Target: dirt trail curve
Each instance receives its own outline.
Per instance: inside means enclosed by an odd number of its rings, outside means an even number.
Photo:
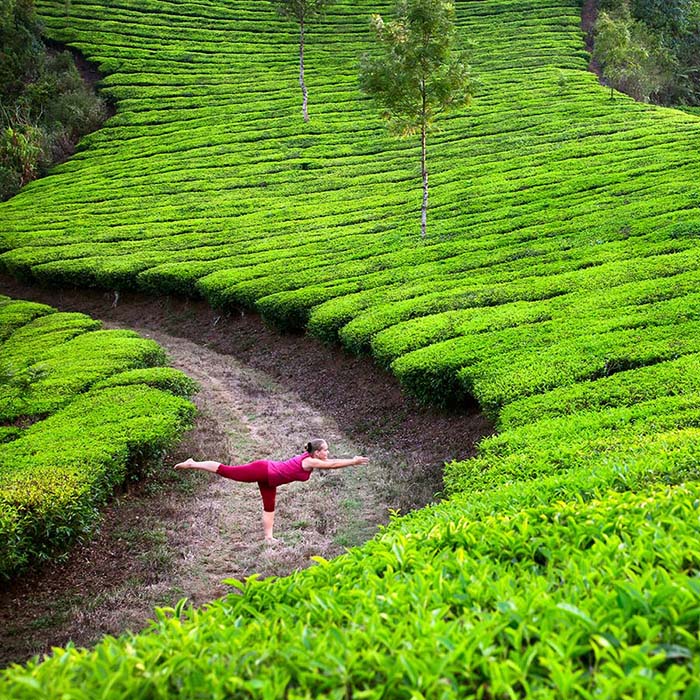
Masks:
[[[0,665],[48,651],[52,645],[90,645],[103,635],[143,628],[155,605],[171,605],[184,596],[198,606],[231,590],[223,579],[286,574],[309,565],[311,556],[333,557],[371,537],[388,518],[390,508],[405,511],[431,501],[440,489],[442,465],[446,460],[471,456],[476,441],[491,430],[486,420],[473,410],[457,416],[419,408],[402,395],[393,377],[379,371],[367,358],[355,358],[303,336],[281,335],[265,327],[255,315],[220,315],[201,302],[168,299],[155,301],[139,296],[122,297],[115,306],[113,296],[102,292],[41,290],[0,277],[0,294],[46,302],[62,310],[78,310],[103,320],[107,328],[131,328],[165,347],[174,365],[199,382],[197,426],[169,458],[167,467],[147,481],[128,487],[108,508],[96,539],[73,550],[66,562],[44,568],[0,591]],[[261,539],[260,500],[255,485],[240,484],[206,474],[172,472],[169,465],[187,456],[237,462],[260,458],[281,458],[297,452],[313,435],[327,438],[333,455],[368,454],[371,465],[313,475],[309,482],[286,485],[278,491],[276,533],[281,543],[267,547]]]

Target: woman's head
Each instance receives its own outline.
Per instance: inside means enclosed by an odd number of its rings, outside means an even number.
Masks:
[[[321,439],[312,439],[307,443],[306,447],[306,451],[308,454],[313,456],[315,453],[324,452],[328,452],[328,446],[325,440]]]

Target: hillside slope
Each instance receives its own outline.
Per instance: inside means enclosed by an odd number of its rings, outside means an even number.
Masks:
[[[418,143],[389,140],[373,108],[357,94],[357,59],[368,43],[367,18],[375,3],[338,3],[309,39],[308,71],[312,120],[305,126],[299,115],[300,98],[295,80],[296,33],[265,3],[70,3],[40,4],[51,35],[76,45],[111,74],[104,82],[120,109],[104,130],[86,139],[80,154],[3,206],[2,265],[9,273],[47,283],[202,295],[216,306],[253,305],[281,327],[304,327],[324,338],[338,338],[354,351],[369,350],[392,367],[406,387],[430,401],[446,401],[473,392],[486,408],[496,410],[512,398],[645,362],[629,358],[624,339],[610,339],[603,359],[584,360],[585,369],[560,378],[536,375],[507,396],[456,374],[492,347],[512,355],[517,366],[539,360],[541,349],[564,335],[586,339],[589,329],[608,338],[611,324],[590,325],[620,305],[632,306],[628,327],[658,323],[653,299],[629,286],[644,281],[684,274],[691,289],[697,261],[698,201],[696,147],[700,124],[693,116],[639,104],[622,97],[611,102],[586,68],[576,2],[489,2],[458,4],[462,40],[473,42],[473,67],[481,85],[473,107],[444,120],[429,144],[432,193],[428,240],[418,238]],[[467,337],[438,350],[439,361],[412,354],[422,346]],[[519,338],[502,339],[504,329],[526,325]],[[618,299],[598,294],[617,287]]]
[[[576,0],[483,0],[457,3],[461,36],[473,40],[473,68],[481,83],[473,107],[444,120],[430,142],[432,197],[427,240],[418,236],[418,143],[388,140],[376,115],[357,93],[356,58],[367,44],[367,16],[382,5],[338,1],[307,46],[311,122],[303,125],[295,80],[295,33],[263,2],[125,2],[81,3],[41,5],[53,34],[80,47],[112,74],[105,81],[121,107],[106,129],[90,138],[80,155],[3,206],[3,269],[36,282],[200,295],[217,307],[253,306],[282,328],[300,328],[359,352],[369,352],[421,400],[453,406],[473,396],[498,423],[501,434],[483,441],[477,459],[447,466],[448,502],[398,520],[365,547],[286,579],[238,584],[244,590],[203,611],[162,611],[151,634],[104,641],[93,653],[62,651],[44,664],[6,673],[0,687],[9,698],[111,693],[113,697],[465,697],[695,698],[699,692],[697,525],[700,409],[698,142],[700,123],[694,116],[609,96],[588,71]]]

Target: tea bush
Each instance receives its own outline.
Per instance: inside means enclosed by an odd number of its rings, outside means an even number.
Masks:
[[[134,478],[149,465],[158,464],[166,448],[173,444],[192,421],[193,407],[187,400],[197,389],[191,380],[172,368],[160,367],[166,360],[163,350],[152,341],[143,339],[131,331],[100,331],[100,323],[82,314],[57,312],[50,307],[2,297],[0,301],[0,368],[2,379],[0,383],[0,514],[0,579],[9,579],[28,566],[62,555],[72,543],[88,535],[99,517],[99,507],[127,477]]]
[[[335,560],[279,580],[235,582],[243,594],[228,596],[200,611],[183,607],[159,610],[149,633],[104,639],[90,655],[68,647],[44,662],[4,673],[1,687],[8,698],[58,697],[79,691],[86,697],[101,693],[108,682],[111,697],[329,697],[358,694],[366,698],[457,697],[682,697],[691,697],[698,688],[697,635],[700,595],[694,574],[699,564],[693,543],[698,534],[698,485],[650,488],[637,493],[607,492],[604,497],[528,506],[522,503],[517,513],[495,509],[478,517],[456,517],[452,502],[416,518]]]

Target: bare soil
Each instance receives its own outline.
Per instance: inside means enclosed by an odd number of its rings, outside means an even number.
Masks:
[[[420,407],[402,394],[394,378],[376,368],[368,358],[357,358],[303,336],[280,334],[266,327],[254,313],[221,315],[203,303],[180,299],[153,299],[85,290],[42,290],[0,276],[0,294],[45,302],[62,310],[81,311],[101,320],[110,328],[130,328],[158,342],[169,352],[171,363],[199,382],[197,426],[157,471],[143,481],[127,485],[106,510],[101,527],[94,539],[75,547],[64,561],[30,573],[0,591],[0,664],[19,662],[70,642],[89,647],[104,635],[145,628],[155,606],[171,606],[184,596],[197,606],[235,590],[223,580],[285,575],[308,566],[312,556],[334,557],[372,537],[394,509],[405,512],[439,498],[443,462],[473,456],[475,443],[493,429],[473,405],[459,416]],[[370,465],[312,475],[310,482],[287,485],[279,489],[275,533],[281,542],[272,546],[263,544],[257,486],[240,484],[208,474],[172,471],[171,465],[189,456],[235,464],[257,458],[283,458],[300,451],[309,438],[318,436],[326,438],[334,455],[368,454]]]
[[[581,28],[584,33],[585,46],[588,52],[592,54],[594,47],[594,28],[598,13],[598,0],[584,0],[582,6],[582,15]],[[589,64],[589,71],[593,72],[602,80],[602,70],[600,64],[591,57]]]

